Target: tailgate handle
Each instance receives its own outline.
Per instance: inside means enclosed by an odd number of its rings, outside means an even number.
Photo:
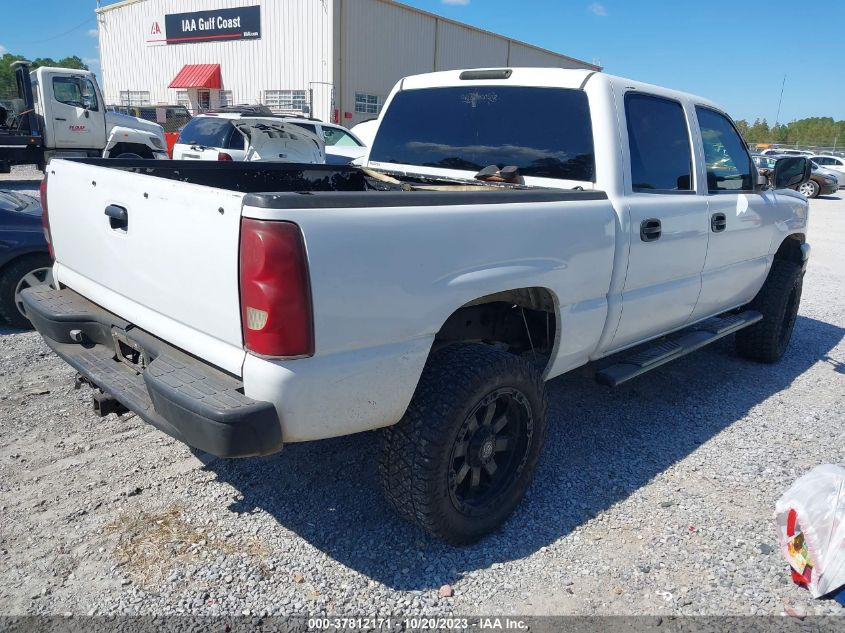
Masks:
[[[128,230],[128,212],[125,208],[115,205],[108,205],[105,210],[105,215],[110,218],[109,222],[112,229]]]

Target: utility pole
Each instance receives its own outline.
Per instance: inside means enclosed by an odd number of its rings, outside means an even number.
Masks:
[[[786,74],[785,72],[782,84],[776,117],[775,124],[775,129],[779,123],[779,117],[781,109],[782,100],[785,84],[786,78]]]

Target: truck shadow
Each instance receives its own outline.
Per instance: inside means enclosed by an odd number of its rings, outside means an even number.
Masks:
[[[571,532],[577,526],[620,501],[748,413],[751,408],[789,386],[801,374],[826,357],[845,335],[844,328],[800,316],[788,354],[779,364],[769,366],[746,361],[733,355],[731,338],[639,378],[613,391],[576,372],[549,382],[550,424],[544,458],[526,499],[501,530],[473,546],[458,549],[435,540],[394,516],[380,495],[377,467],[379,436],[373,433],[287,447],[277,456],[253,460],[211,460],[206,466],[239,491],[243,498],[229,506],[232,512],[264,511],[332,559],[379,582],[399,590],[431,589],[454,581],[472,570],[527,556]]]

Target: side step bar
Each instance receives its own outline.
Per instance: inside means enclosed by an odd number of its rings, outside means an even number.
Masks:
[[[699,349],[713,342],[758,322],[763,318],[760,312],[749,310],[735,315],[709,318],[675,334],[635,349],[633,354],[615,363],[596,372],[595,379],[600,383],[611,387],[615,387],[640,375]]]

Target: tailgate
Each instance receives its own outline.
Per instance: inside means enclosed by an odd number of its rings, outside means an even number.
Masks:
[[[57,264],[56,273],[58,281],[119,316],[145,330],[236,375],[240,375],[243,356],[239,301],[238,263],[241,193],[148,176],[111,168],[54,159],[48,168],[47,196],[51,231]]]

